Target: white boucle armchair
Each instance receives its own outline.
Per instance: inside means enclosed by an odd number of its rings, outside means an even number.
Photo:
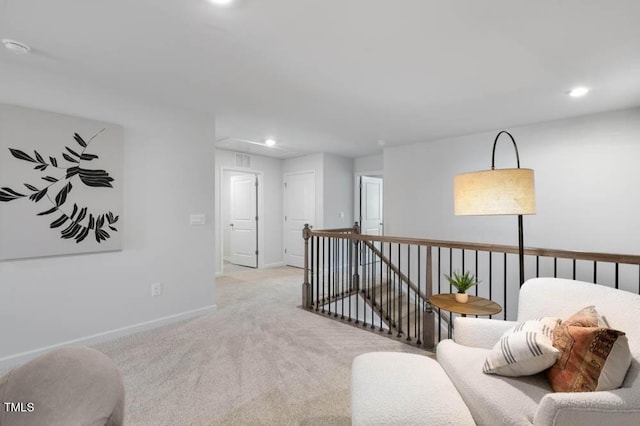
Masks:
[[[454,322],[454,340],[445,340],[437,345],[437,360],[452,382],[470,411],[476,423],[480,425],[608,425],[640,425],[640,295],[599,285],[571,280],[552,278],[535,278],[527,281],[520,290],[518,312],[518,321],[549,316],[567,318],[579,310],[589,305],[594,305],[599,313],[605,317],[610,327],[623,331],[627,334],[631,352],[633,358],[622,387],[616,390],[581,393],[554,393],[544,373],[533,376],[512,378],[482,373],[482,367],[488,353],[505,331],[513,326],[516,322],[471,318],[456,318]]]

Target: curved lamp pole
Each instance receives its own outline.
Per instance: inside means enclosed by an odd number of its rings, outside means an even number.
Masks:
[[[535,214],[535,200],[534,173],[533,169],[520,168],[520,160],[517,145],[514,138],[509,132],[502,130],[496,136],[493,144],[491,170],[481,171],[457,175],[454,179],[454,207],[456,215],[518,215],[519,276],[520,286],[524,283],[523,215]],[[507,135],[512,141],[516,156],[517,168],[495,169],[495,151],[498,140],[502,134]]]

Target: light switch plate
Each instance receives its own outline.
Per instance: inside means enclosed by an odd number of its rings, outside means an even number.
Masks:
[[[206,218],[205,214],[191,214],[190,217],[190,225],[205,225],[206,223]]]

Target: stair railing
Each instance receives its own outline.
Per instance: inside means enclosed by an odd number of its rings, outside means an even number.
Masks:
[[[428,349],[444,337],[450,337],[454,315],[431,306],[428,301],[432,294],[449,293],[453,290],[443,276],[457,270],[472,272],[482,282],[470,293],[493,300],[501,305],[502,312],[489,318],[502,319],[515,319],[519,287],[518,246],[512,246],[361,234],[357,222],[354,227],[330,230],[311,230],[307,225],[303,231],[305,256],[301,306],[311,311]],[[525,272],[527,278],[546,276],[572,278],[640,293],[640,256],[531,248],[525,248]]]

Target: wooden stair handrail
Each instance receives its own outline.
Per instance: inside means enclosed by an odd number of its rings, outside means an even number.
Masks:
[[[337,233],[330,230],[322,230],[318,231],[310,230],[310,236],[334,238],[343,238],[355,241],[362,241],[403,244],[470,250],[505,253],[518,254],[518,247],[507,245],[439,240],[404,237],[383,236],[353,233]],[[619,254],[566,250],[525,247],[524,254],[533,256],[562,258],[588,261],[633,264],[640,265],[640,255]]]
[[[427,296],[421,292],[417,286],[403,273],[379,250],[370,242],[365,240],[364,244],[372,250],[375,255],[379,258],[395,273],[399,276],[401,280],[405,282],[410,288],[424,300],[428,300]]]

